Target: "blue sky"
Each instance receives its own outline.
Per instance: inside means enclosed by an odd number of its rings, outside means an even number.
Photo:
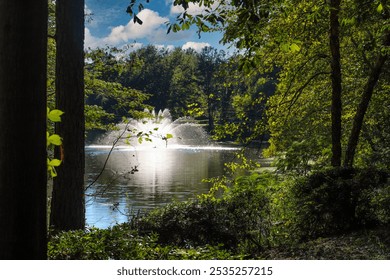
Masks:
[[[88,13],[92,13],[92,21],[86,22],[85,35],[85,48],[92,48],[110,46],[122,47],[126,45],[130,45],[135,49],[150,44],[167,48],[180,47],[185,49],[190,47],[198,51],[205,46],[212,46],[216,48],[222,48],[222,46],[218,43],[222,36],[217,33],[203,33],[199,38],[195,28],[191,28],[190,30],[167,34],[167,27],[165,23],[170,20],[172,21],[180,12],[181,8],[172,6],[172,0],[150,0],[149,4],[142,1],[145,9],[137,15],[143,21],[143,25],[134,24],[129,15],[125,12],[130,0],[86,0],[86,9]],[[194,6],[190,6],[190,12],[199,13],[202,9]]]

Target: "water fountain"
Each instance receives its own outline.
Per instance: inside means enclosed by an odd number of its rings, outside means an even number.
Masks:
[[[210,145],[209,137],[203,128],[192,120],[184,117],[173,120],[168,109],[160,110],[157,114],[154,110],[150,111],[145,108],[145,112],[150,116],[139,120],[131,119],[118,125],[118,130],[109,132],[98,140],[99,145],[112,145],[114,142],[118,146],[122,147],[126,145],[143,149],[152,147],[155,148],[176,148],[179,146],[201,146]]]
[[[150,116],[141,120],[132,120],[118,125],[118,130],[110,132],[103,136],[98,143],[86,147],[86,185],[92,185],[87,190],[87,197],[93,197],[92,201],[87,200],[86,207],[86,218],[89,225],[100,227],[106,227],[118,222],[125,222],[127,218],[119,213],[127,213],[129,209],[142,211],[167,204],[173,200],[184,200],[209,190],[210,184],[202,181],[201,179],[224,175],[225,162],[233,161],[237,147],[218,145],[209,140],[207,133],[200,125],[187,118],[172,119],[168,110],[164,110],[157,113],[146,111]],[[117,211],[112,211],[114,204]],[[94,181],[98,174],[100,179]]]

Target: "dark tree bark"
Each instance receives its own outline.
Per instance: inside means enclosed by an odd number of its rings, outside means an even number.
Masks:
[[[341,166],[342,149],[341,144],[341,123],[342,105],[341,101],[342,83],[340,59],[339,26],[339,22],[340,0],[330,0],[330,30],[329,39],[331,54],[331,71],[332,91],[331,114],[331,119],[332,125],[331,129],[332,143],[332,152],[331,165],[335,167]]]
[[[45,259],[47,250],[47,179],[46,144],[46,80],[47,26],[47,0],[28,0],[24,1],[0,0],[0,259]]]
[[[62,120],[56,127],[56,132],[63,137],[63,144],[61,148],[56,150],[56,157],[62,159],[62,164],[57,170],[58,176],[54,178],[51,213],[51,226],[57,230],[65,230],[82,229],[85,225],[84,177],[84,52],[83,48],[84,32],[84,0],[56,0],[56,7],[56,107],[64,112]]]
[[[376,85],[378,81],[386,61],[388,59],[388,55],[382,52],[377,58],[375,63],[368,78],[367,82],[363,90],[362,96],[355,115],[351,132],[349,138],[348,145],[346,149],[344,163],[344,167],[353,167],[353,165],[356,149],[358,143],[361,130],[362,129],[363,121]],[[388,30],[384,40],[384,45],[389,47],[390,43],[390,33]]]

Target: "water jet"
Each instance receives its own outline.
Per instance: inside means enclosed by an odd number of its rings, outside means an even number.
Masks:
[[[154,110],[149,111],[145,108],[145,112],[150,116],[139,120],[133,119],[117,124],[118,130],[109,132],[98,140],[98,145],[110,145],[119,138],[121,138],[117,142],[117,146],[129,145],[133,147],[144,147],[161,148],[171,146],[175,147],[180,146],[203,146],[211,144],[209,138],[204,128],[191,119],[184,117],[173,120],[168,109],[161,110],[156,113]]]

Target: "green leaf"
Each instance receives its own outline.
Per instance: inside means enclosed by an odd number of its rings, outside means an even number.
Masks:
[[[57,173],[54,167],[48,165],[48,171],[50,171],[50,174],[52,178],[56,177],[57,175]]]
[[[167,135],[166,133],[166,139],[170,139],[173,138],[173,135],[168,133]]]
[[[56,167],[60,166],[61,162],[61,160],[57,159],[53,159],[49,161],[48,164],[50,166]]]
[[[182,30],[188,30],[190,27],[190,23],[189,22],[185,22],[182,26]]]
[[[297,52],[301,49],[300,48],[296,43],[292,43],[290,46],[290,50],[293,52]]]
[[[206,25],[202,24],[201,29],[202,32],[209,32],[210,30],[210,28]]]
[[[381,13],[383,11],[383,7],[381,3],[380,3],[377,8],[377,12]]]
[[[54,122],[60,122],[61,120],[61,115],[65,114],[61,110],[55,109],[51,111],[48,111],[48,116],[49,120],[50,120]]]
[[[179,28],[178,24],[173,24],[172,27],[172,31],[176,33],[177,32],[180,30],[180,26]]]
[[[282,43],[280,46],[281,50],[285,52],[288,52],[291,47],[290,46],[288,43]]]
[[[48,143],[50,143],[54,145],[59,146],[62,144],[62,141],[60,136],[56,134],[54,134],[50,136],[47,139]]]

